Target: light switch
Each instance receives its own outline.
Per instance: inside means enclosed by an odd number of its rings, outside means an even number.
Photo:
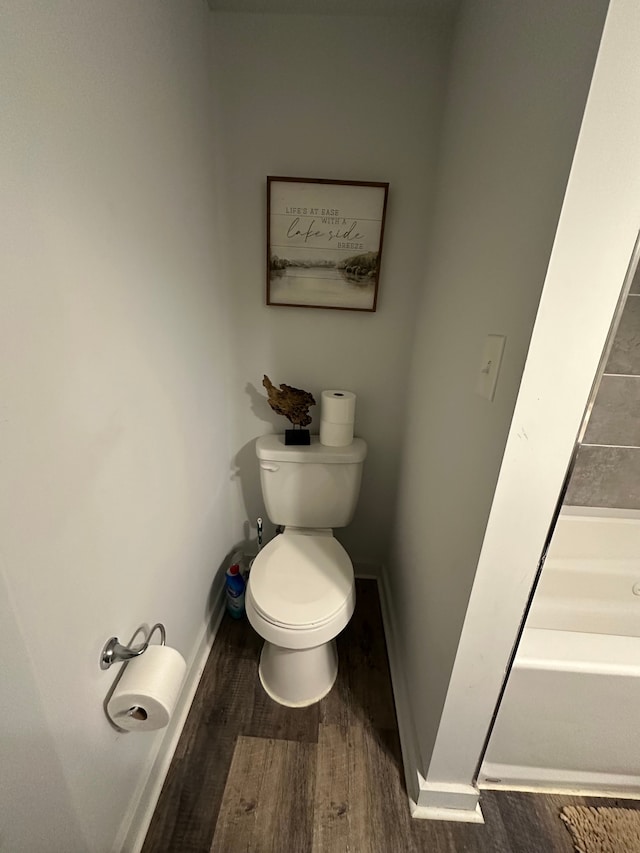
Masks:
[[[502,357],[506,340],[506,336],[489,334],[485,339],[483,347],[481,361],[476,383],[476,393],[490,401],[493,401]]]

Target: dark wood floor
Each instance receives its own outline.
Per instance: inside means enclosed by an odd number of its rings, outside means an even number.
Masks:
[[[364,853],[463,853],[573,853],[569,834],[557,815],[562,805],[586,803],[583,798],[484,792],[481,801],[486,825],[412,820],[410,816],[401,765],[399,742],[376,585],[374,581],[357,581],[357,612],[338,640],[340,667],[337,682],[329,696],[309,709],[286,709],[270,700],[261,687],[256,671],[261,641],[245,620],[223,619],[148,832],[142,853]]]

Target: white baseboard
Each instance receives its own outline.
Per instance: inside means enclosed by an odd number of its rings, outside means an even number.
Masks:
[[[484,819],[479,804],[473,809],[458,809],[446,808],[431,806],[419,806],[411,802],[411,814],[414,819],[421,819],[484,824]]]
[[[379,564],[363,563],[358,562],[354,564],[354,574],[357,579],[370,580],[375,580],[379,582],[382,574],[382,568]]]
[[[640,776],[536,767],[508,765],[486,762],[482,766],[478,781],[479,787],[486,790],[509,790],[538,793],[545,793],[597,797],[611,797],[633,799],[640,799]]]
[[[437,782],[422,780],[418,799],[412,816],[421,818],[466,822],[485,823],[479,803],[479,790],[475,785],[469,784]]]
[[[224,587],[212,612],[210,620],[203,627],[196,645],[196,651],[181,692],[177,707],[168,726],[159,742],[156,752],[150,756],[148,773],[144,777],[139,788],[140,792],[124,819],[112,850],[121,853],[139,853],[142,847],[167,774],[215,638],[224,612]]]
[[[480,823],[484,822],[479,803],[479,791],[475,786],[428,782],[423,775],[417,733],[409,699],[409,693],[401,657],[397,645],[397,635],[385,567],[377,578],[396,711],[405,779],[411,814],[413,818]]]

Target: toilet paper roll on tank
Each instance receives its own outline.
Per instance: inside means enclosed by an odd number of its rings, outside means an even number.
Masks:
[[[328,446],[346,446],[352,443],[354,434],[356,396],[353,392],[342,390],[331,389],[322,392],[321,399],[320,444]]]
[[[171,718],[179,697],[186,672],[186,662],[178,650],[162,645],[150,645],[143,654],[129,661],[107,704],[107,714],[118,728],[128,731],[152,731],[165,727]]]

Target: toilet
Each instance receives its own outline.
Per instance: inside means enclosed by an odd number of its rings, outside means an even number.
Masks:
[[[346,447],[332,447],[321,445],[317,436],[312,436],[310,446],[285,445],[284,435],[267,435],[257,439],[256,447],[266,511],[273,524],[284,526],[284,532],[274,537],[259,553],[253,563],[246,591],[245,605],[250,624],[264,640],[259,666],[259,677],[266,692],[275,701],[288,707],[305,707],[318,701],[330,691],[336,679],[338,666],[335,638],[349,622],[355,606],[355,587],[352,563],[345,549],[333,536],[333,529],[349,525],[356,508],[367,447],[364,440],[356,438]]]

